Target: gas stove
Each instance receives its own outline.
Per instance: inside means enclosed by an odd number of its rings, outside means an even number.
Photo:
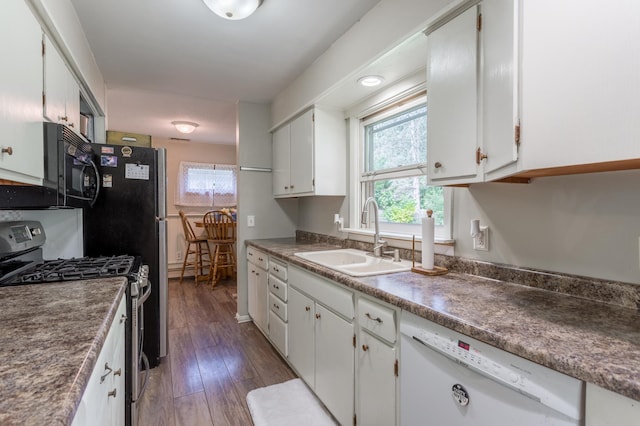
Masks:
[[[6,222],[0,223],[0,286],[58,282],[122,276],[128,277],[131,282],[138,281],[141,267],[141,258],[127,255],[75,258],[67,259],[43,260],[41,246],[46,239],[44,230],[39,222],[31,221],[21,221],[19,222]]]

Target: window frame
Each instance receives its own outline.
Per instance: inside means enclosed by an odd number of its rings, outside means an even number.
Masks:
[[[349,132],[351,165],[350,176],[350,213],[349,217],[350,223],[349,233],[366,235],[370,235],[374,232],[360,224],[360,215],[365,200],[363,195],[365,184],[362,177],[365,173],[365,126],[392,116],[422,104],[426,104],[427,97],[424,84],[420,84],[408,91],[382,100],[376,103],[365,103],[359,106],[359,111],[349,112]],[[445,187],[443,192],[444,198],[444,225],[436,228],[436,242],[448,244],[453,242],[452,237],[453,200],[451,188]],[[369,173],[371,182],[378,180],[373,178],[391,179],[416,176],[416,169],[421,170],[421,175],[426,177],[427,169],[426,158],[424,163],[385,170],[381,172]],[[411,240],[414,236],[419,242],[421,233],[419,224],[409,225],[397,224],[401,226],[390,225],[391,230],[380,229],[381,234],[388,239]]]
[[[204,163],[188,161],[181,161],[179,165],[178,172],[175,198],[174,203],[177,206],[204,207],[214,208],[231,207],[237,205],[237,166],[230,164],[224,164]],[[212,184],[211,190],[194,190],[189,185],[189,175],[191,170],[205,170],[213,175],[210,177]],[[231,193],[225,192],[215,191],[216,183],[216,171],[227,173],[231,173],[234,182],[233,189],[236,191]]]

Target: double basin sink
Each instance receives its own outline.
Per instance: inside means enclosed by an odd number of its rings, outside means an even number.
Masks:
[[[405,260],[400,260],[400,262],[396,262],[389,258],[383,257],[376,257],[371,253],[355,249],[338,249],[332,250],[309,252],[303,252],[295,253],[296,256],[317,264],[351,276],[366,276],[407,271],[411,270],[411,263]]]

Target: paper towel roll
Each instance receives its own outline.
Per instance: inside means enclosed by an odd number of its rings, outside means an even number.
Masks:
[[[431,216],[431,210],[428,211],[428,216],[422,219],[422,268],[430,270],[434,269],[434,220]]]

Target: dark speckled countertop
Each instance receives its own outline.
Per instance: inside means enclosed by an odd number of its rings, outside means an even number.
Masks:
[[[607,303],[564,293],[540,288],[540,279],[531,278],[532,271],[527,271],[526,278],[536,282],[531,285],[515,284],[504,279],[498,280],[460,272],[452,272],[439,276],[425,276],[410,272],[364,277],[351,277],[294,256],[296,252],[342,248],[337,245],[309,242],[289,239],[249,240],[247,244],[263,250],[269,254],[389,303],[444,326],[542,365],[640,401],[640,311],[636,308],[640,286],[616,283],[610,285],[581,277],[560,277],[554,274],[546,274],[549,278],[543,281],[564,280],[566,288],[577,282],[590,289],[585,293],[600,295]],[[446,256],[436,258],[436,264],[446,263]],[[475,273],[477,268],[466,266]],[[621,300],[619,305],[610,301]]]
[[[66,425],[71,423],[118,306],[125,292],[127,279],[122,277],[92,280],[4,287],[0,288],[0,425]]]

